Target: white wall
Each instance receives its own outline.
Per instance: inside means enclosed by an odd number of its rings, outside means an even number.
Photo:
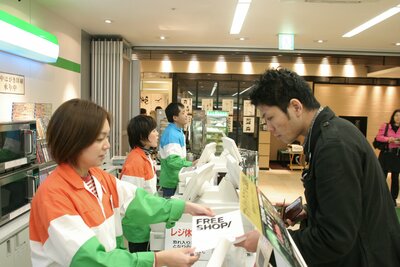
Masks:
[[[73,98],[80,97],[80,73],[74,72],[58,67],[5,53],[0,51],[0,72],[3,72],[25,76],[25,95],[16,95],[0,93],[0,121],[7,121],[11,120],[12,102],[28,102],[51,103],[54,111],[58,106],[67,100]],[[0,9],[5,11],[36,26],[57,36],[60,47],[60,52],[59,56],[75,63],[80,64],[81,52],[81,30],[55,14],[43,8],[34,1],[8,1],[0,0]]]

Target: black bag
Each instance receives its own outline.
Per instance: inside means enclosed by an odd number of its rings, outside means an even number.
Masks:
[[[382,151],[388,150],[388,142],[383,142],[377,141],[376,136],[372,144],[375,149],[378,149]],[[385,129],[384,136],[387,136],[388,129],[388,125],[390,124],[387,124]]]

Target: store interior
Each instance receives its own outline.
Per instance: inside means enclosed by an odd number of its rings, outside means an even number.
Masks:
[[[256,154],[257,159],[247,166],[248,175],[256,179],[260,190],[274,203],[285,201],[290,203],[303,194],[304,189],[300,179],[304,163],[301,152],[289,149],[287,145],[269,133],[259,111],[249,104],[249,92],[254,83],[266,69],[280,67],[294,70],[305,79],[322,106],[329,106],[337,115],[350,121],[360,129],[371,145],[380,127],[400,105],[400,4],[399,0],[321,1],[250,1],[177,1],[79,1],[14,0],[0,2],[0,10],[55,36],[59,50],[56,59],[45,62],[0,48],[0,122],[16,120],[37,120],[37,150],[38,176],[41,182],[56,166],[48,151],[45,132],[49,117],[63,102],[73,98],[80,98],[93,101],[109,110],[113,117],[110,139],[111,147],[103,168],[118,176],[124,158],[130,150],[126,128],[130,119],[139,114],[140,107],[156,119],[161,134],[166,113],[156,111],[156,106],[164,110],[170,102],[181,102],[187,107],[191,122],[185,129],[189,155],[199,159],[208,143],[217,142],[216,156],[223,154],[222,135],[233,140],[243,156]],[[15,220],[7,215],[7,221],[0,221],[0,261],[7,257],[9,266],[30,266],[28,226],[29,210],[24,206]],[[394,14],[385,20],[350,37],[344,37],[348,32],[390,8]],[[231,25],[237,5],[247,4],[247,15],[239,31],[232,33]],[[19,240],[26,240],[10,250],[10,245]],[[10,90],[16,79],[21,80],[21,84]],[[6,20],[0,13],[0,21]],[[7,175],[0,172],[0,178]],[[4,80],[14,79],[13,83]],[[390,187],[390,174],[387,180]],[[397,212],[400,221],[400,208]]]

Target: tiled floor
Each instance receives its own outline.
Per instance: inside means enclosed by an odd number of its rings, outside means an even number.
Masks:
[[[301,171],[293,171],[281,169],[276,170],[267,170],[269,171],[261,170],[259,173],[259,187],[267,197],[272,203],[281,202],[285,201],[286,203],[290,203],[295,200],[299,196],[303,196],[304,201],[303,188],[302,183],[300,179],[301,175]]]
[[[260,170],[259,175],[259,187],[267,197],[273,204],[285,200],[286,203],[290,203],[295,200],[299,196],[303,196],[303,204],[305,201],[303,192],[304,192],[302,183],[300,179],[301,175],[301,171],[292,171],[284,169],[271,169],[269,170]],[[397,200],[397,206],[400,207],[400,196]],[[390,185],[390,173],[387,180],[389,187]],[[400,208],[396,208],[399,215],[399,221],[400,219]]]

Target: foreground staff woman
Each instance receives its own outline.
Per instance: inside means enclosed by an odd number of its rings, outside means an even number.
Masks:
[[[91,102],[77,99],[73,99],[64,103],[56,110],[49,123],[47,134],[47,141],[54,159],[59,165],[40,186],[32,202],[30,218],[30,235],[33,266],[148,266],[190,266],[199,258],[193,255],[194,250],[189,248],[169,250],[157,252],[130,253],[123,246],[121,219],[131,218],[133,225],[166,222],[168,226],[172,226],[184,212],[194,215],[213,215],[211,210],[202,206],[178,200],[168,200],[150,195],[146,191],[131,184],[117,179],[97,167],[102,163],[109,148],[110,116],[103,108]]]

